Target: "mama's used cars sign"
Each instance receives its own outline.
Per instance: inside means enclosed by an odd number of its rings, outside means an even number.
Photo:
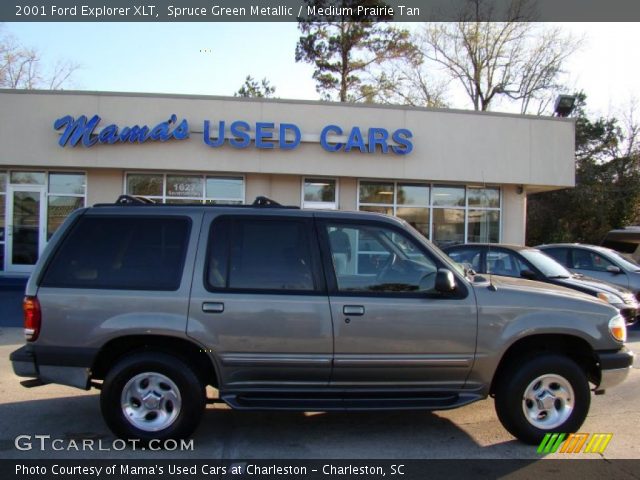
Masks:
[[[236,148],[248,148],[292,150],[297,148],[302,141],[318,141],[323,149],[330,152],[345,152],[358,151],[362,153],[391,153],[404,156],[413,150],[412,131],[403,128],[392,131],[382,128],[369,128],[364,130],[357,126],[353,126],[346,129],[334,124],[325,126],[314,140],[304,139],[300,128],[292,123],[257,122],[253,123],[237,120],[229,123],[223,120],[215,123],[205,120],[202,131],[204,144],[216,148],[226,144]],[[144,125],[122,126],[111,124],[99,129],[101,118],[98,114],[90,118],[84,115],[75,118],[69,114],[54,121],[54,129],[61,132],[58,143],[61,147],[82,145],[87,148],[100,144],[106,145],[121,144],[140,144],[148,142],[165,142],[171,140],[187,140],[191,133],[187,119],[178,120],[177,115],[173,114],[168,119],[154,126]]]

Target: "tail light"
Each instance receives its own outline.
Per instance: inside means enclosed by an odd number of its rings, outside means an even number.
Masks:
[[[37,339],[40,332],[41,324],[41,309],[37,297],[33,296],[26,296],[23,300],[24,329],[24,333],[27,341],[34,341]]]

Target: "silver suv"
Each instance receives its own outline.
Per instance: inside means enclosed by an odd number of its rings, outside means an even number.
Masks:
[[[235,409],[345,410],[405,409],[448,410],[494,395],[497,415],[507,430],[525,442],[536,443],[550,431],[576,432],[589,411],[590,390],[601,392],[625,380],[634,357],[625,347],[625,322],[615,309],[596,298],[555,286],[522,279],[483,276],[463,271],[403,220],[371,213],[302,210],[281,206],[261,196],[252,206],[154,205],[123,196],[117,203],[77,210],[53,236],[28,283],[24,305],[27,344],[10,355],[16,375],[33,378],[22,384],[58,383],[86,389],[99,388],[102,416],[116,436],[146,440],[185,437],[195,430],[207,402],[207,385],[218,390],[220,399]]]

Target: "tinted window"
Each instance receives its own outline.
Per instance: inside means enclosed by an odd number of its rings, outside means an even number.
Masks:
[[[237,218],[226,217],[215,221],[212,225],[210,235],[209,259],[206,278],[207,288],[214,289],[313,291],[317,287],[313,273],[311,247],[308,222],[304,220]]]
[[[546,255],[551,257],[564,266],[567,267],[569,266],[568,255],[568,248],[546,248],[542,250]]]
[[[370,225],[329,224],[326,226],[333,265],[339,292],[426,292],[433,291],[435,286],[435,277],[437,268],[433,260],[425,255],[411,238],[385,227]]]
[[[469,248],[467,249],[457,249],[453,251],[448,252],[449,257],[456,262],[462,264],[466,264],[470,265],[473,270],[477,273],[484,273],[484,267],[481,263],[481,251],[478,249]]]
[[[42,285],[52,287],[95,288],[145,290],[175,290],[179,287],[190,229],[190,220],[186,218],[170,217],[155,217],[145,218],[137,216],[99,217],[84,216],[77,222],[56,253],[43,278]]]
[[[492,273],[498,275],[514,277],[520,277],[522,270],[527,270],[530,268],[514,254],[502,251],[489,251],[487,254],[487,259],[488,273]]]
[[[581,249],[573,249],[573,268],[577,269],[597,271],[606,271],[608,266],[614,265],[603,256],[597,253]]]

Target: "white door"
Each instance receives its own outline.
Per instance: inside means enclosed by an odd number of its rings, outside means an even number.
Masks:
[[[39,256],[44,248],[46,240],[45,233],[46,198],[44,185],[9,185],[7,195],[7,239],[6,272],[31,272]]]

